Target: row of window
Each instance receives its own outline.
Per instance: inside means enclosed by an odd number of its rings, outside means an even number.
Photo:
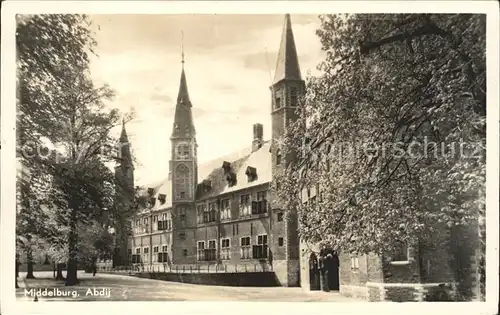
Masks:
[[[216,202],[212,202],[207,204],[201,204],[197,206],[197,223],[200,224],[213,222],[217,222],[217,214],[221,221],[232,219],[231,214],[231,199],[222,199],[219,206],[218,206]],[[245,217],[254,214],[261,214],[267,212],[267,191],[261,191],[256,194],[253,201],[250,194],[241,195],[239,201],[239,217]]]
[[[289,91],[290,101],[290,106],[294,106],[292,107],[298,106],[298,91],[297,87],[290,87],[288,91]],[[278,109],[285,105],[285,103],[282,99],[283,95],[282,90],[277,90],[275,93],[274,101],[274,105],[273,103],[275,109]]]
[[[153,223],[153,231],[160,230],[171,230],[172,228],[172,222],[171,220],[168,220],[164,221],[158,221],[155,223]],[[284,213],[282,212],[278,212],[277,215],[277,222],[281,222],[284,221]],[[234,225],[233,226],[233,235],[238,235],[239,233],[238,224]],[[185,232],[180,232],[178,236],[180,240],[185,240],[186,236]],[[185,214],[182,218],[181,222],[185,221]],[[140,231],[143,233],[147,233],[146,229],[144,228],[143,227],[144,232]],[[203,223],[206,221],[198,221]]]
[[[259,235],[257,238],[257,244],[252,246],[250,237],[240,237],[240,259],[263,259],[268,257],[268,244],[267,235]],[[205,241],[197,241],[197,261],[211,261],[216,260],[216,240],[209,240],[206,248]],[[231,259],[231,246],[229,238],[221,239],[220,254],[220,260],[227,260]],[[278,246],[284,246],[284,241],[283,237],[278,237]]]
[[[156,215],[152,216],[152,231],[167,230],[172,230],[172,218],[170,212],[168,212],[160,215]],[[145,233],[149,233],[149,216],[141,219],[136,219],[134,223],[134,233],[136,234]],[[177,209],[181,226],[184,226],[186,222],[186,207],[179,207]]]

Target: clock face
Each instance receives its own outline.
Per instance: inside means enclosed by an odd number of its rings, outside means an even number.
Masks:
[[[179,143],[176,148],[176,155],[178,159],[188,159],[190,156],[190,145],[187,143]]]

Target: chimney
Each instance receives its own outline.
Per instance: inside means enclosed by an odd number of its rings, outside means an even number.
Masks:
[[[263,144],[263,125],[259,123],[257,123],[253,125],[253,135],[252,148],[252,152],[254,152],[261,148]]]

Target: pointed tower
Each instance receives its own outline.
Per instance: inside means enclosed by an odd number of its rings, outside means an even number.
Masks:
[[[195,255],[186,255],[186,250],[194,248],[194,235],[185,235],[193,232],[187,228],[195,223],[196,216],[194,208],[194,203],[198,172],[196,135],[191,108],[192,108],[187,86],[187,82],[184,67],[184,54],[182,54],[182,67],[179,90],[176,104],[173,128],[171,138],[171,143],[172,149],[171,153],[170,170],[169,170],[172,182],[172,251],[172,257],[173,263],[195,263]]]
[[[118,164],[115,168],[116,191],[115,198],[115,207],[120,210],[114,220],[113,225],[115,232],[115,250],[113,256],[113,266],[127,266],[129,257],[127,248],[128,244],[127,239],[130,229],[128,224],[134,199],[134,167],[130,147],[130,143],[127,134],[124,121],[122,121],[122,129],[118,144]]]
[[[291,22],[290,15],[286,13],[273,83],[270,88],[271,92],[272,139],[271,146],[273,178],[282,171],[287,163],[293,162],[294,156],[282,156],[283,149],[281,140],[285,133],[290,123],[297,119],[296,111],[301,97],[305,91],[305,82],[302,80]],[[299,286],[299,250],[298,223],[296,209],[286,209],[287,212],[284,229],[278,224],[272,226],[273,234],[271,245],[274,259],[277,263],[276,274],[282,285],[287,286]],[[273,198],[272,206],[273,218],[280,212],[285,211],[277,198]],[[280,236],[284,237],[284,251],[279,247],[278,240]]]
[[[119,180],[123,190],[128,194],[133,193],[134,187],[134,167],[130,148],[130,144],[126,130],[125,123],[123,119],[122,124],[122,129],[121,134],[119,140],[118,156],[119,164],[115,169],[115,176],[119,176]]]

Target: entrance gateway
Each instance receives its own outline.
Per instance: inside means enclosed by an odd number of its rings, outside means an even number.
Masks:
[[[310,290],[337,291],[339,290],[340,283],[339,278],[339,258],[337,253],[331,249],[322,249],[319,254],[319,259],[315,253],[311,253],[309,260],[309,278]]]

